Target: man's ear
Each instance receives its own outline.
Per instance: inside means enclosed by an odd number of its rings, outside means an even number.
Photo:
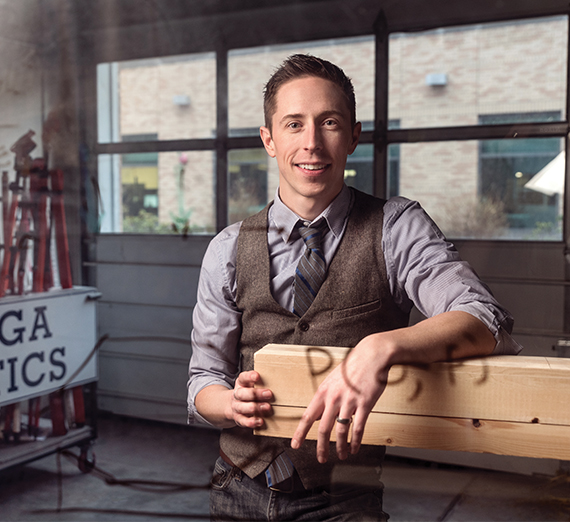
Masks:
[[[271,131],[266,127],[262,126],[260,129],[260,136],[265,148],[267,152],[271,157],[275,157],[276,155],[273,144],[273,141],[271,135]]]

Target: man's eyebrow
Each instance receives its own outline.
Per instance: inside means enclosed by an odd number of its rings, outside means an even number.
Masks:
[[[287,114],[283,116],[280,120],[280,122],[293,119],[301,119],[303,118],[303,114],[299,113],[295,114]]]

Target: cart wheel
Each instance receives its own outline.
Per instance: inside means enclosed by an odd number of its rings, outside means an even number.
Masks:
[[[78,461],[78,466],[79,470],[83,473],[89,473],[94,469],[95,465],[95,454],[92,452],[91,447],[85,447],[81,449]]]

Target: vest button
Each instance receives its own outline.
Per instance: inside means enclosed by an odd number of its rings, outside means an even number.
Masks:
[[[299,327],[301,331],[305,332],[309,330],[309,324],[305,322],[303,322],[299,324]]]

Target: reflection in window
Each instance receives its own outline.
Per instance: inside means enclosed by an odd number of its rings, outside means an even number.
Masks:
[[[148,153],[130,153],[121,155],[121,179],[123,214],[123,232],[137,232],[140,224],[154,220],[158,223],[158,152]],[[156,140],[157,135],[130,135],[122,137],[123,141],[147,141]]]
[[[228,156],[229,186],[229,204],[228,215],[229,223],[234,223],[254,214],[264,208],[268,201],[268,156],[265,149],[242,149],[230,151]]]

